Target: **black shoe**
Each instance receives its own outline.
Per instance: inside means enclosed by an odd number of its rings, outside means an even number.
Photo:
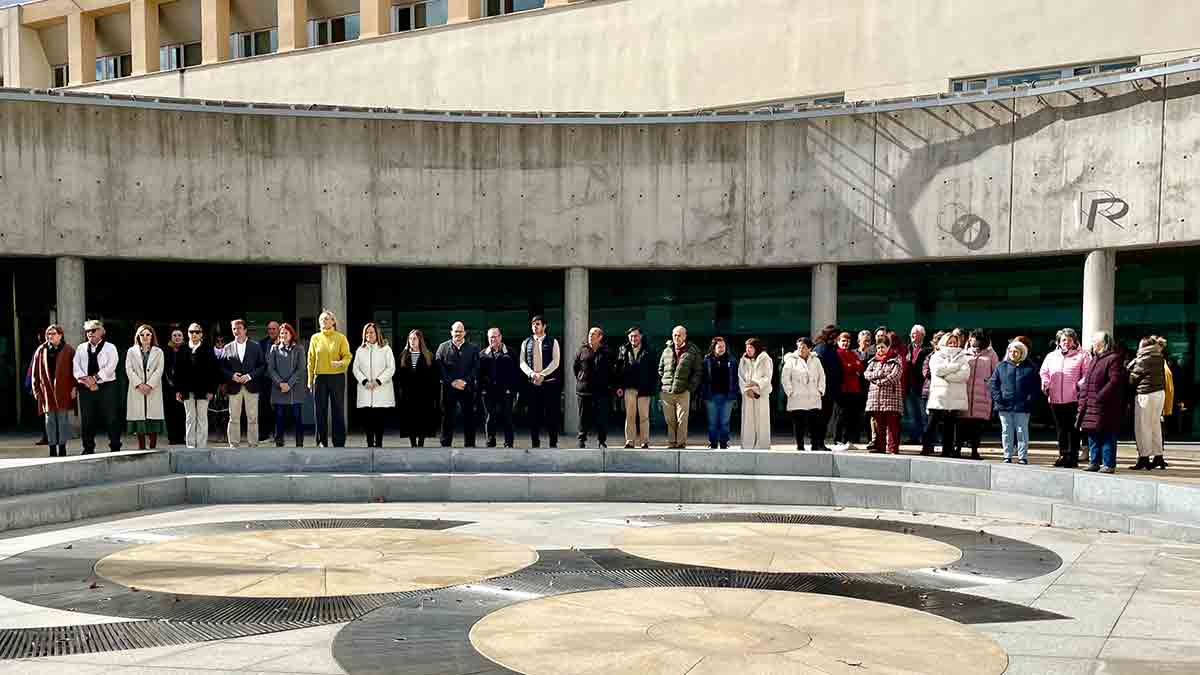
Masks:
[[[275,445],[277,447],[284,447],[284,441],[282,437],[279,437],[274,439]]]
[[[557,441],[551,441],[549,445],[550,448],[556,448],[559,446],[558,445]]]
[[[1090,464],[1083,470],[1089,472],[1097,472],[1101,469],[1099,464]]]
[[[710,442],[708,446],[710,450],[711,449],[717,449],[719,445],[715,442]]]
[[[647,443],[643,443],[640,447],[640,449],[649,449],[649,444]]]
[[[1137,461],[1135,465],[1130,466],[1130,470],[1149,470],[1152,468],[1149,457],[1139,456]]]
[[[624,449],[634,449],[635,445],[631,442],[627,441],[624,445]]]
[[[503,446],[504,448],[509,449],[513,448],[513,443],[509,442],[505,442]]]
[[[599,441],[598,447],[602,449],[607,449],[608,447],[605,441],[601,441],[600,443]]]
[[[582,438],[578,440],[578,448],[581,449],[586,449],[587,447],[587,442],[585,438]]]
[[[1169,465],[1166,463],[1163,455],[1156,455],[1153,459],[1151,466],[1152,469],[1166,469]]]
[[[977,449],[972,449],[971,453],[969,458],[973,460],[983,460]]]
[[[920,455],[925,456],[930,456],[934,454],[934,452],[932,448],[930,448],[926,447],[921,450]]]
[[[719,449],[726,450],[728,449],[728,443],[726,442],[722,442],[720,443],[719,444]]]
[[[490,438],[487,442],[486,446],[489,448],[494,448],[497,446],[497,442],[495,438]]]
[[[531,448],[540,448],[540,440],[535,438],[531,440]]]
[[[50,445],[49,448],[49,457],[53,458],[58,456],[57,446]]]
[[[1003,463],[1009,464],[1013,464],[1013,460],[1011,457],[1008,457],[1004,458]]]
[[[1066,466],[1067,458],[1064,456],[1060,455],[1058,459],[1052,465],[1055,467],[1061,468]]]

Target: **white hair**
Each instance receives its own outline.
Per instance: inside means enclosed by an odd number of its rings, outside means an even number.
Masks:
[[[926,328],[920,324],[914,324],[910,330],[910,333],[916,331],[914,332],[919,332],[923,335],[927,334]]]
[[[1091,339],[1092,345],[1100,341],[1103,345],[1103,351],[1105,351],[1112,346],[1112,336],[1108,331],[1100,330],[1092,334]]]

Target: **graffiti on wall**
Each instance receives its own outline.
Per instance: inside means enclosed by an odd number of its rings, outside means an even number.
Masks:
[[[1098,223],[1102,224],[1106,221],[1120,229],[1126,229],[1119,221],[1129,213],[1130,208],[1128,203],[1109,190],[1094,190],[1080,192],[1080,226],[1094,233]]]

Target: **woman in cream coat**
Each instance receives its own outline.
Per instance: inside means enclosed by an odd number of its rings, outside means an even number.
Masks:
[[[930,392],[927,405],[929,416],[924,436],[925,442],[921,455],[932,455],[934,428],[940,423],[942,427],[942,446],[941,455],[945,457],[957,457],[955,436],[957,416],[968,409],[968,388],[967,383],[972,369],[961,346],[958,335],[950,333],[943,336],[937,350],[928,359],[930,374]]]
[[[357,387],[357,407],[364,420],[368,447],[382,447],[382,441],[386,411],[395,407],[395,396],[392,380],[396,370],[394,356],[381,329],[375,322],[368,322],[363,329],[361,346],[357,349],[352,368]]]
[[[821,413],[822,399],[826,390],[826,382],[824,368],[819,358],[813,351],[813,341],[806,337],[801,337],[797,342],[797,351],[784,355],[784,363],[781,376],[781,385],[787,396],[787,410],[792,421],[797,450],[803,450],[803,441],[806,428],[810,437],[812,450],[827,450],[822,439],[816,438],[820,431],[821,426],[815,416]]]
[[[140,325],[135,332],[135,343],[127,352],[125,358],[125,368],[128,378],[127,405],[126,409],[127,433],[136,434],[139,449],[146,449],[149,436],[149,448],[156,449],[158,433],[166,433],[163,396],[161,384],[165,366],[165,353],[158,347],[155,331],[148,325]]]
[[[765,350],[761,341],[756,338],[747,339],[745,352],[739,363],[738,374],[739,386],[742,396],[741,433],[743,449],[770,449],[771,441],[770,416],[770,394],[772,390],[773,364],[772,360]]]

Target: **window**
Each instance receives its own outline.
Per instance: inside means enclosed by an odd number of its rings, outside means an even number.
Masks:
[[[271,28],[255,31],[230,34],[230,59],[236,59],[273,53],[277,51],[277,29]]]
[[[359,14],[352,14],[344,16],[308,21],[308,46],[317,46],[338,43],[350,40],[356,40],[359,36]]]
[[[96,59],[95,66],[95,80],[98,81],[110,80],[130,76],[132,71],[132,61],[130,53],[122,55],[109,56]]]
[[[481,17],[490,17],[533,9],[538,9],[544,7],[544,0],[479,0],[481,8]]]
[[[987,88],[987,80],[982,78],[978,79],[964,80],[954,81],[952,89],[955,92],[973,91],[982,90]]]
[[[67,64],[66,64],[52,66],[52,75],[51,80],[53,89],[67,86],[69,82],[69,73]]]
[[[1076,67],[1073,74],[1076,76],[1088,75],[1119,70],[1124,70],[1135,67],[1139,64],[1135,61],[1127,61],[1123,62],[1117,62],[1101,64],[1094,64],[1086,66]]]
[[[202,61],[202,50],[200,42],[186,44],[168,45],[160,48],[160,70],[164,71],[200,65]]]
[[[951,80],[951,92],[977,91],[990,88],[1053,81],[1074,77],[1127,69],[1135,67],[1139,64],[1136,59],[1124,59],[1116,61],[1102,62],[1059,68],[1052,68]]]
[[[401,32],[423,28],[436,25],[442,25],[447,22],[448,12],[446,0],[427,0],[411,4],[392,6],[391,32]]]

